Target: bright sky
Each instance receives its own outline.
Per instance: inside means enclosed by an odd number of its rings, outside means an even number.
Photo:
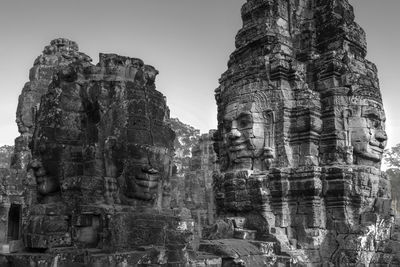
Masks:
[[[160,72],[156,82],[158,90],[165,94],[171,111],[171,117],[177,117],[182,121],[204,132],[216,127],[216,106],[214,98],[214,90],[218,85],[218,79],[225,70],[229,55],[234,49],[234,37],[241,26],[240,7],[246,0],[71,0],[67,1],[55,0],[0,0],[0,82],[0,145],[11,144],[18,134],[15,122],[15,114],[18,98],[35,59],[52,39],[59,37],[65,37],[78,42],[81,51],[92,57],[94,63],[98,63],[98,52],[109,52],[143,59],[146,64],[154,65]],[[400,17],[398,13],[400,6],[400,0],[349,0],[355,7],[356,21],[366,30],[369,47],[368,58],[377,64],[387,116],[387,129],[389,136],[389,147],[400,142],[400,115],[399,95],[395,78],[399,75],[399,35]]]

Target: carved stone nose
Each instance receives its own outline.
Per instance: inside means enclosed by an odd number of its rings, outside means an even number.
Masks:
[[[231,129],[231,130],[229,134],[229,138],[232,139],[236,139],[240,137],[241,135],[240,131],[239,131],[235,128]]]
[[[386,132],[382,130],[378,130],[375,135],[376,140],[380,142],[383,142],[387,140],[387,136]]]

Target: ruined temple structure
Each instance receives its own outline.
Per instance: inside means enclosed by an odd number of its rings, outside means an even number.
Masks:
[[[216,154],[214,150],[214,145],[213,136],[216,130],[210,130],[209,133],[205,133],[200,135],[200,131],[188,125],[181,122],[175,118],[171,118],[169,122],[176,135],[174,143],[175,151],[173,162],[172,175],[170,179],[170,187],[171,191],[170,206],[172,208],[186,209],[191,214],[196,226],[195,233],[197,237],[202,237],[202,232],[204,227],[208,227],[214,223],[215,211],[213,183],[213,175],[219,172],[219,167]]]
[[[214,145],[213,136],[216,130],[210,130],[209,133],[202,134],[197,145],[192,148],[192,157],[190,163],[190,170],[185,173],[184,185],[185,191],[185,197],[183,202],[186,208],[190,209],[194,220],[195,220],[200,231],[205,227],[214,223],[215,211],[213,183],[213,176],[217,173],[219,173],[219,167],[216,154],[214,150]]]
[[[391,183],[380,170],[383,149],[386,145],[385,118],[375,65],[366,59],[366,40],[364,31],[354,20],[353,9],[346,0],[247,0],[242,9],[243,28],[236,35],[236,49],[231,55],[225,72],[215,93],[218,109],[218,130],[200,137],[199,145],[194,147],[180,196],[174,196],[174,138],[165,97],[155,88],[156,69],[139,59],[110,54],[100,54],[99,64],[92,64],[90,57],[79,51],[76,42],[61,38],[53,40],[35,62],[19,100],[17,119],[20,135],[16,140],[10,168],[0,169],[0,266],[41,266],[45,267],[78,266],[201,266],[225,267],[246,266],[400,266],[400,228],[395,226],[390,193]],[[201,229],[202,224],[212,224]]]
[[[15,139],[15,143],[14,150],[11,157],[11,166],[2,169],[1,177],[2,185],[0,194],[1,198],[0,205],[2,220],[0,224],[0,248],[4,251],[12,251],[21,247],[21,242],[22,230],[21,226],[22,220],[22,208],[25,204],[34,201],[36,184],[34,176],[32,172],[28,171],[29,165],[32,159],[29,144],[32,139],[37,110],[40,105],[41,97],[46,93],[55,73],[60,69],[75,61],[80,61],[84,62],[92,60],[88,56],[78,51],[78,47],[76,43],[72,41],[64,39],[56,39],[51,42],[51,44],[45,47],[41,56],[36,59],[29,73],[29,81],[25,85],[19,98],[17,110],[16,119],[20,136]]]
[[[76,42],[61,38],[52,41],[35,63],[30,74],[30,81],[24,88],[19,100],[17,119],[21,136],[17,138],[12,168],[17,178],[6,179],[2,176],[2,181],[13,181],[11,189],[17,189],[17,197],[8,196],[7,201],[2,201],[1,216],[8,226],[1,223],[2,231],[8,236],[1,236],[2,252],[17,252],[1,257],[1,262],[10,266],[162,266],[184,266],[192,262],[219,262],[221,258],[193,252],[196,246],[193,242],[194,224],[189,211],[170,208],[170,178],[172,170],[173,144],[175,136],[168,123],[169,111],[165,98],[155,87],[155,79],[158,71],[141,60],[112,54],[100,54],[99,64],[93,65],[89,57],[79,51]],[[14,191],[8,189],[5,193],[10,194]]]
[[[236,50],[230,56],[227,70],[220,79],[220,85],[215,92],[218,109],[217,149],[222,174],[215,177],[216,202],[220,219],[209,239],[200,245],[200,249],[218,254],[233,266],[265,266],[281,264],[308,266],[400,266],[400,235],[394,231],[394,218],[391,206],[390,183],[380,170],[383,149],[386,144],[385,119],[376,66],[366,59],[367,49],[365,32],[354,20],[353,7],[345,0],[247,0],[241,10],[243,25],[235,39]]]
[[[178,118],[170,118],[169,122],[171,129],[175,132],[173,165],[171,178],[170,179],[171,195],[171,199],[170,204],[172,208],[181,208],[186,207],[185,201],[186,197],[185,178],[186,174],[190,171],[190,164],[192,156],[192,149],[198,144],[200,136],[200,130],[196,129],[193,127],[180,121]]]

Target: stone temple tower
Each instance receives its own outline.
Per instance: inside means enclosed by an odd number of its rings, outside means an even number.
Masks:
[[[0,236],[3,252],[20,252],[0,258],[0,266],[5,257],[9,266],[30,266],[40,264],[44,266],[136,266],[144,264],[159,265],[170,263],[185,265],[192,257],[194,246],[192,242],[194,223],[189,214],[169,208],[170,190],[169,185],[172,165],[174,133],[167,122],[169,118],[169,109],[164,95],[156,90],[155,81],[158,71],[140,59],[111,54],[100,54],[98,64],[92,65],[90,57],[78,51],[77,43],[60,37],[52,41],[35,62],[30,74],[30,78],[21,95],[17,112],[17,121],[21,135],[17,138],[12,172],[6,180],[10,182],[7,201],[1,205],[1,214],[8,223],[8,235]],[[1,229],[7,229],[7,224],[1,223]]]
[[[385,253],[382,249],[390,240],[393,227],[393,215],[391,209],[390,183],[380,170],[383,150],[386,144],[385,119],[376,66],[366,59],[367,50],[365,32],[354,20],[353,7],[345,0],[247,0],[241,10],[243,25],[235,39],[236,50],[231,54],[228,64],[228,70],[220,77],[220,86],[214,91],[218,108],[218,130],[215,136],[222,174],[215,179],[217,203],[220,218],[231,221],[235,227],[234,233],[245,232],[255,240],[273,241],[295,262],[320,266],[323,262],[329,266],[366,265],[379,262]]]

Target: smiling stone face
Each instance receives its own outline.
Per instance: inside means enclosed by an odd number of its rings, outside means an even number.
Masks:
[[[157,189],[159,181],[161,176],[157,170],[148,165],[144,165],[142,166],[138,165],[132,168],[134,173],[133,177],[128,177],[127,182],[127,188],[128,186],[127,194],[128,196],[142,200],[154,200],[157,196]]]
[[[154,201],[157,199],[162,181],[166,180],[169,174],[170,154],[166,148],[147,147],[136,145],[135,150],[136,155],[127,161],[125,180],[126,187],[123,193],[130,199],[135,199],[145,201]]]
[[[254,165],[258,163],[258,159],[262,156],[265,142],[264,125],[265,124],[262,111],[257,108],[257,103],[234,103],[227,106],[225,110],[222,133],[223,145],[226,155],[227,163],[230,169],[253,169]]]
[[[349,121],[349,126],[351,133],[351,142],[354,149],[355,163],[364,165],[368,163],[372,164],[381,163],[383,151],[386,145],[387,137],[385,130],[385,115],[381,104],[374,101],[365,100],[353,114]]]

